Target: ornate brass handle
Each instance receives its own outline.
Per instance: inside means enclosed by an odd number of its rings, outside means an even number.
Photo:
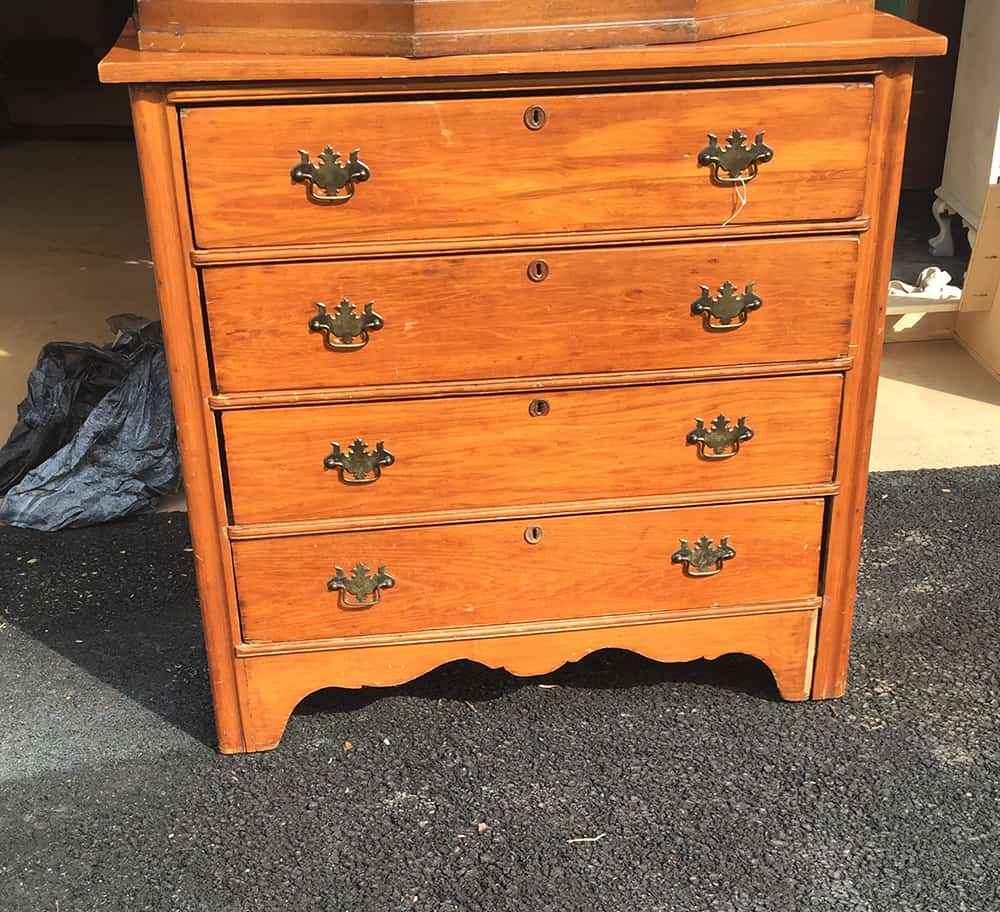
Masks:
[[[367,445],[361,438],[356,438],[346,453],[342,451],[340,443],[332,442],[333,451],[324,460],[325,469],[338,471],[340,481],[349,485],[368,485],[374,483],[380,479],[383,467],[391,466],[395,461],[394,455],[384,449],[384,441],[378,441],[373,452],[368,452]]]
[[[335,567],[336,575],[328,581],[327,588],[329,592],[339,591],[338,601],[341,608],[345,610],[363,610],[379,605],[383,591],[395,587],[395,579],[386,572],[385,566],[380,566],[374,575],[364,563],[359,563],[352,570],[349,578],[341,567]]]
[[[747,183],[756,177],[760,165],[772,161],[775,152],[764,143],[765,130],[757,133],[753,145],[746,147],[747,136],[736,128],[727,139],[727,144],[724,148],[720,146],[716,135],[708,133],[709,145],[698,155],[698,165],[711,167],[713,182],[724,185]],[[725,172],[729,177],[724,177],[720,172]]]
[[[369,333],[381,330],[384,326],[384,319],[373,310],[374,302],[366,304],[361,314],[357,313],[354,305],[346,297],[336,307],[334,316],[329,316],[326,303],[316,302],[317,314],[311,318],[308,325],[310,332],[318,332],[323,334],[325,348],[331,351],[354,351],[365,347],[369,341]]]
[[[706,330],[713,332],[726,332],[739,329],[747,322],[749,313],[761,308],[764,301],[753,292],[754,283],[749,283],[746,287],[744,293],[740,294],[733,283],[727,281],[720,287],[718,296],[711,296],[708,286],[701,285],[702,295],[691,304],[691,313],[696,316],[701,315]]]
[[[699,457],[712,461],[730,459],[738,454],[742,443],[749,441],[754,437],[754,432],[746,423],[745,417],[740,417],[735,427],[731,426],[728,418],[721,414],[713,420],[710,427],[706,429],[703,418],[696,418],[696,428],[689,432],[686,439],[688,444],[697,445]]]
[[[359,149],[352,150],[346,163],[340,160],[341,153],[328,146],[319,154],[320,164],[312,163],[308,150],[299,150],[300,160],[291,170],[291,180],[293,184],[304,184],[306,197],[311,202],[321,205],[341,205],[350,201],[355,194],[356,184],[368,181],[371,176],[371,169],[358,159]]]
[[[680,539],[681,548],[674,552],[671,558],[672,563],[683,563],[685,572],[689,577],[700,578],[715,576],[724,569],[724,562],[735,557],[737,552],[729,545],[729,536],[721,538],[719,545],[714,547],[711,538],[704,536],[696,542],[694,548],[690,547],[688,540]]]

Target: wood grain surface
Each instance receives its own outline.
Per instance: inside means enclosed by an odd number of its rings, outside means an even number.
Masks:
[[[698,491],[676,494],[594,500],[579,500],[540,504],[521,504],[505,507],[494,506],[461,511],[461,522],[465,523],[539,519],[547,517],[606,514],[708,505],[747,503],[766,501],[832,498],[838,496],[841,487],[835,481],[815,484],[787,485],[777,487]],[[253,523],[229,526],[225,532],[230,541],[291,537],[335,532],[424,527],[456,524],[456,512],[443,508],[430,512],[354,517],[350,516],[307,521]]]
[[[489,236],[653,227],[848,219],[859,215],[864,191],[872,96],[870,82],[732,88],[340,104],[198,107],[184,108],[181,119],[196,241],[200,247]],[[345,156],[356,147],[373,174],[346,205],[317,205],[289,177],[301,149],[316,157],[329,144]],[[737,127],[750,137],[763,130],[775,156],[746,188],[748,203],[742,210],[735,187],[714,184],[709,169],[697,163],[711,132],[723,142]],[[527,130],[523,118],[529,105],[542,105],[549,118],[544,130]]]
[[[133,82],[133,109],[186,479],[220,751],[273,748],[298,700],[322,686],[395,685],[457,658],[536,675],[601,648],[627,648],[666,662],[742,651],[768,662],[786,699],[838,696],[845,684],[885,296],[912,75],[912,56],[943,53],[945,39],[888,15],[866,14],[746,36],[673,46],[479,55],[423,59],[139,51],[130,32],[100,66],[104,80]],[[282,334],[293,309],[339,294],[394,304],[357,378],[311,380],[327,366]],[[766,303],[737,334],[700,348],[646,290],[669,297],[704,267],[767,267],[780,249],[783,268],[765,276],[699,276],[697,284],[755,281]],[[374,174],[347,206],[317,207],[288,178],[301,147],[315,156],[327,144],[360,151]],[[776,154],[751,184],[746,208],[693,163],[711,132],[724,137],[734,128],[763,131]],[[348,489],[322,464],[334,439],[346,445],[357,435],[397,456],[376,486]],[[694,418],[745,417],[756,433],[734,460],[706,464],[684,440]],[[346,611],[326,581],[362,562],[391,572],[398,583],[371,610]],[[736,555],[715,578],[691,579],[669,558],[681,541],[729,536]],[[522,281],[528,255],[551,257],[549,278],[534,289]],[[542,104],[550,117],[544,130],[528,131],[521,117],[529,104]],[[447,315],[451,361],[430,343],[440,313]],[[285,368],[303,385],[264,388]],[[528,417],[532,398],[548,399],[549,415]],[[221,383],[216,390],[209,347],[216,343]],[[748,346],[737,360],[722,350],[733,339]],[[629,338],[606,338],[609,314]],[[208,339],[202,277],[215,338]],[[536,545],[524,538],[529,525],[542,528]]]
[[[133,24],[127,24],[118,43],[99,65],[101,80],[112,83],[180,83],[239,82],[263,83],[279,80],[365,80],[370,90],[375,83],[389,88],[392,80],[534,74],[613,73],[617,71],[668,70],[708,70],[713,78],[736,76],[754,66],[810,65],[834,61],[872,61],[881,58],[944,55],[948,41],[942,36],[889,14],[861,13],[827,21],[702,42],[657,46],[588,50],[446,56],[417,60],[398,57],[351,56],[181,51],[167,53],[140,50]]]
[[[285,244],[254,247],[200,248],[190,251],[190,261],[197,266],[219,266],[337,262],[358,259],[383,259],[410,256],[430,256],[570,249],[579,250],[616,246],[633,247],[658,244],[712,241],[722,243],[742,239],[766,238],[773,240],[807,236],[813,238],[831,235],[859,235],[869,230],[870,221],[864,214],[854,219],[791,223],[779,225],[732,224],[727,226],[691,226],[683,228],[659,227],[639,229],[547,233],[543,235],[512,235],[483,238],[466,238],[381,242],[375,241],[355,242],[348,239],[335,243],[317,243],[306,246]]]
[[[233,545],[243,636],[246,641],[309,640],[527,621],[726,606],[804,598],[817,593],[824,501],[818,500],[699,507],[609,515],[553,518],[536,523],[544,535],[538,544],[528,544],[524,534],[531,521],[504,522],[245,541]],[[359,563],[386,570],[396,581],[375,608],[347,611],[339,605],[339,594],[326,589],[338,566],[348,573]],[[726,535],[736,554],[715,577],[693,578],[670,559],[683,538],[694,542],[705,534],[717,543]]]
[[[202,274],[217,389],[223,393],[549,375],[630,371],[836,358],[847,353],[859,241],[855,238],[836,237],[611,248],[577,251],[532,251],[510,254],[344,261],[329,263],[208,268]],[[371,300],[386,323],[363,350],[332,353],[308,326],[320,301],[331,311],[345,297],[360,309]],[[731,281],[742,292],[749,282],[764,303],[740,330],[723,333],[709,331],[690,308],[705,284],[714,296],[724,281]],[[529,265],[540,258],[548,266],[548,277],[539,282],[529,278]]]
[[[183,253],[189,242],[189,222],[179,202],[182,197],[183,171],[177,146],[176,119],[170,116],[160,88],[132,87],[131,102],[164,339],[166,345],[172,401],[180,447],[192,542],[196,557],[198,589],[219,749],[228,754],[245,750],[243,680],[233,662],[233,644],[240,634],[231,587],[232,565],[225,538],[225,492],[216,427],[212,414],[204,407],[210,369],[205,349],[206,341],[201,321],[195,318],[190,301],[197,298],[197,275]]]
[[[870,10],[873,0],[620,0],[612,5],[594,0],[492,0],[377,0],[227,0],[136,0],[140,47],[148,50],[326,54],[379,54],[418,57],[454,54],[686,42],[789,25]]]
[[[628,388],[621,390],[582,390],[465,398],[268,409],[227,412],[222,417],[234,522],[242,523],[373,515],[537,503],[814,483],[831,480],[842,384],[839,374]],[[373,449],[380,440],[396,460],[375,483],[363,487],[345,484],[323,463],[336,441],[345,451],[357,437]],[[733,424],[744,415],[756,435],[732,459],[706,462],[686,439],[699,417],[709,421],[723,413]],[[532,418],[528,408],[539,397],[551,408],[546,416]]]
[[[891,276],[895,231],[913,79],[913,61],[902,61],[888,67],[876,83],[875,123],[870,161],[871,177],[865,209],[873,216],[873,231],[864,237],[856,315],[852,330],[852,350],[857,353],[857,366],[845,377],[845,405],[838,442],[837,476],[844,488],[831,507],[827,544],[828,556],[824,584],[824,603],[820,617],[813,695],[817,699],[840,697],[845,689],[858,577],[858,565],[862,546],[870,451],[885,327],[886,290]]]
[[[646,385],[683,383],[705,380],[733,379],[844,372],[853,369],[853,356],[820,361],[799,361],[756,364],[744,363],[714,367],[697,367],[659,370],[557,375],[540,375],[495,379],[392,384],[215,394],[207,398],[210,407],[221,411],[279,406],[386,400],[407,400],[446,397],[466,397],[490,395],[495,393],[596,388],[619,388]]]
[[[627,649],[661,662],[682,662],[737,652],[753,656],[767,664],[783,699],[796,702],[807,698],[811,673],[816,611],[791,611],[779,614],[754,614],[722,618],[526,634],[510,630],[506,635],[489,638],[364,647],[334,651],[265,656],[236,660],[248,688],[247,750],[266,751],[278,745],[291,713],[304,697],[324,687],[390,686],[406,682],[448,662],[465,659],[522,676],[542,675],[604,648]]]

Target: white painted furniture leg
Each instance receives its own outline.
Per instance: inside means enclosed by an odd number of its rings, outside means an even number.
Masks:
[[[963,220],[963,224],[967,230],[968,240],[969,240],[970,250],[975,248],[976,240],[978,233],[977,227]]]
[[[939,233],[929,240],[930,251],[934,256],[953,257],[955,253],[951,218],[954,212],[943,199],[936,198],[932,207],[932,213],[940,228]]]

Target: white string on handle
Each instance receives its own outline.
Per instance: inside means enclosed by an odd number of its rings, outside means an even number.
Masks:
[[[739,177],[739,183],[735,185],[735,189],[738,200],[738,204],[729,218],[722,225],[723,228],[728,227],[746,207],[748,204],[748,190],[746,181],[743,177]]]

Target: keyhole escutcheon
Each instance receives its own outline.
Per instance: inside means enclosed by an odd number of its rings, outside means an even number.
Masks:
[[[548,401],[543,399],[534,399],[529,405],[529,415],[533,417],[543,417],[549,414],[550,410],[550,405]]]
[[[546,126],[548,119],[548,115],[544,108],[539,105],[532,105],[525,110],[524,119],[524,123],[529,130],[538,131],[542,129]]]
[[[541,526],[534,525],[526,528],[524,534],[525,541],[529,544],[534,545],[540,543],[544,535],[544,531]]]
[[[529,264],[527,272],[529,279],[533,282],[539,283],[544,281],[549,276],[550,268],[546,260],[538,258],[534,260]]]

